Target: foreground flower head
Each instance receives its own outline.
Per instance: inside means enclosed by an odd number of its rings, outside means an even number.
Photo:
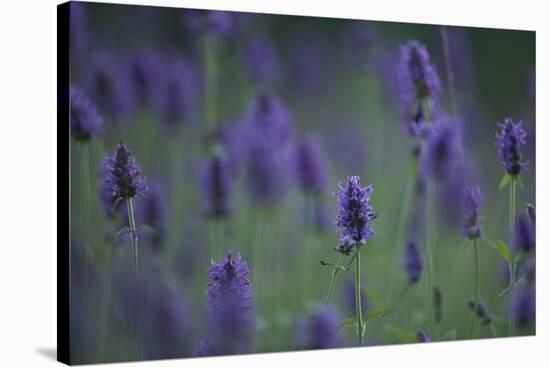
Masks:
[[[398,69],[398,75],[403,102],[408,106],[415,102],[417,102],[433,96],[440,92],[440,81],[434,66],[431,62],[429,53],[424,45],[415,40],[411,40],[400,47],[400,57]]]
[[[403,266],[405,269],[409,278],[410,283],[417,283],[420,279],[422,273],[423,267],[423,262],[421,254],[416,241],[412,239],[409,239],[406,244],[405,253],[403,261]]]
[[[479,186],[468,186],[463,189],[463,204],[465,213],[465,217],[463,227],[463,232],[464,236],[471,240],[480,238],[482,233],[482,228],[480,222],[480,208],[485,199],[481,191]]]
[[[87,141],[102,134],[103,119],[96,108],[82,91],[75,87],[70,87],[70,127],[72,136],[77,140],[82,141]]]
[[[233,192],[233,184],[230,164],[228,160],[218,157],[214,157],[204,163],[201,174],[201,189],[203,194],[204,208],[207,216],[214,218],[221,218],[230,216],[232,212],[231,199]]]
[[[364,188],[360,187],[360,178],[357,176],[348,176],[346,187],[342,187],[340,183],[338,185],[339,191],[334,194],[338,197],[338,202],[337,207],[338,213],[336,221],[340,234],[340,242],[343,248],[338,247],[338,251],[345,253],[345,251],[355,244],[356,248],[362,244],[366,244],[367,240],[375,234],[372,228],[373,221],[377,216],[369,202],[373,190],[371,185]]]
[[[110,190],[114,202],[120,198],[128,199],[140,194],[144,193],[148,190],[145,177],[140,175],[140,170],[131,151],[124,145],[121,142],[116,149],[112,156],[107,156],[103,163],[103,178],[107,190]]]
[[[508,174],[512,176],[517,176],[519,173],[527,168],[527,162],[522,162],[521,146],[526,144],[526,133],[522,126],[522,122],[514,123],[511,118],[506,118],[503,123],[497,125],[500,129],[496,136],[496,145],[498,158]]]
[[[248,352],[250,348],[252,331],[255,321],[252,309],[252,292],[249,277],[249,269],[247,264],[238,253],[235,258],[230,251],[218,264],[213,258],[208,273],[210,280],[208,284],[209,330],[208,336],[202,339],[197,355],[214,355],[235,354]]]

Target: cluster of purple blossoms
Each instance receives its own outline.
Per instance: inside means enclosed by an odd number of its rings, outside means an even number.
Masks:
[[[463,226],[463,235],[471,240],[480,239],[482,232],[482,227],[480,223],[480,208],[485,199],[481,191],[479,186],[468,186],[463,188],[463,204],[465,215]]]
[[[346,187],[342,187],[340,183],[338,185],[339,191],[334,194],[338,197],[338,203],[337,207],[338,213],[336,221],[340,234],[340,243],[336,250],[342,253],[348,254],[355,249],[366,243],[368,238],[372,237],[375,233],[372,228],[373,221],[377,216],[369,202],[373,190],[371,185],[364,188],[360,187],[360,178],[357,176],[348,176]]]
[[[302,189],[305,193],[320,194],[326,187],[327,179],[327,175],[325,166],[321,156],[321,151],[318,139],[314,136],[308,135],[296,146],[296,165],[297,177]]]
[[[75,87],[70,87],[70,127],[72,136],[79,141],[87,141],[98,136],[102,133],[103,119],[96,108],[82,91]]]
[[[497,125],[501,130],[496,134],[496,143],[498,158],[508,174],[511,176],[516,176],[523,170],[527,168],[527,162],[522,162],[521,146],[526,144],[526,133],[522,126],[522,122],[514,123],[511,118],[506,118],[503,123]]]
[[[208,273],[210,281],[208,285],[209,335],[203,338],[196,353],[197,356],[214,355],[239,354],[248,352],[250,348],[252,332],[256,321],[252,309],[252,292],[249,277],[249,269],[247,263],[242,259],[240,253],[235,257],[229,252],[220,264],[213,259]]]
[[[403,266],[408,275],[410,283],[412,284],[416,283],[420,280],[423,268],[423,260],[417,243],[414,239],[409,239],[406,244],[405,252],[403,260]]]
[[[295,344],[297,349],[323,349],[340,347],[342,342],[339,333],[341,322],[339,315],[333,308],[323,307],[318,307],[309,318],[299,320],[297,323],[295,338]]]
[[[400,47],[400,57],[398,71],[398,76],[400,84],[402,98],[405,105],[411,106],[415,103],[437,95],[441,89],[439,77],[430,59],[430,56],[425,46],[416,40],[411,40]]]
[[[121,142],[116,149],[112,156],[107,156],[103,163],[103,177],[106,190],[110,191],[114,203],[118,198],[128,199],[140,194],[145,193],[148,189],[145,177],[140,175],[140,170],[136,164],[135,158],[130,150],[124,145]]]
[[[457,168],[458,160],[461,148],[461,132],[456,123],[448,121],[443,121],[433,124],[430,128],[426,145],[421,154],[422,166],[423,170],[436,180],[443,181],[454,173]]]
[[[231,200],[233,192],[233,182],[231,166],[229,160],[219,157],[214,157],[203,163],[201,171],[201,188],[203,195],[204,209],[207,216],[213,218],[222,218],[229,217],[232,213],[232,209]]]

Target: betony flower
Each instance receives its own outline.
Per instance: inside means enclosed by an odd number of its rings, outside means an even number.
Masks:
[[[514,123],[511,118],[506,118],[503,123],[497,125],[500,129],[496,136],[496,145],[498,158],[508,174],[512,176],[517,176],[522,171],[526,169],[528,164],[527,162],[522,162],[521,146],[526,144],[526,133],[522,126],[522,122]]]
[[[232,213],[231,201],[233,192],[233,181],[231,167],[228,160],[218,157],[214,157],[203,163],[201,171],[201,189],[203,196],[204,207],[206,215],[212,218],[222,218],[230,216]]]
[[[406,271],[409,278],[410,283],[417,283],[420,279],[422,273],[423,267],[423,260],[417,242],[413,239],[409,239],[406,244],[405,253],[403,261],[403,266]]]
[[[430,59],[430,56],[425,46],[418,41],[412,40],[400,47],[400,59],[398,69],[398,76],[403,103],[407,106],[411,106],[415,103],[437,95],[440,91],[440,81],[436,71]]]
[[[463,203],[465,215],[463,227],[463,235],[469,239],[472,240],[480,238],[482,233],[482,228],[480,222],[480,208],[485,199],[481,191],[479,186],[468,186],[463,188]]]
[[[70,87],[70,127],[72,136],[79,141],[87,141],[102,134],[103,119],[96,108],[83,92],[83,91],[76,87]]]
[[[296,161],[297,177],[303,191],[307,193],[317,194],[321,192],[325,189],[327,180],[327,175],[325,166],[321,156],[321,152],[318,139],[314,136],[308,135],[296,146]]]
[[[516,221],[515,240],[515,245],[516,249],[522,252],[526,253],[530,253],[535,251],[536,242],[535,229],[535,223],[529,218],[527,214],[523,214],[518,217]]]
[[[104,182],[111,193],[112,198],[116,201],[120,198],[127,199],[146,192],[148,188],[146,182],[146,178],[140,175],[140,170],[136,164],[135,158],[131,151],[124,145],[121,142],[116,149],[112,156],[107,156],[103,163],[103,176]]]
[[[337,204],[338,213],[336,221],[340,234],[340,243],[346,245],[343,249],[337,248],[337,250],[343,253],[352,246],[358,247],[362,245],[366,244],[367,240],[375,234],[372,228],[373,221],[377,216],[369,202],[373,190],[371,185],[364,188],[360,187],[360,178],[357,176],[349,176],[347,179],[347,186],[343,188],[339,182],[338,186],[340,190],[334,194],[338,199],[338,206]]]
[[[252,307],[252,292],[249,277],[249,269],[247,264],[238,253],[235,258],[230,251],[218,264],[213,258],[211,262],[211,266],[208,272],[209,280],[208,287],[209,335],[203,339],[196,354],[204,355],[208,353],[212,355],[239,354],[248,352],[250,348],[252,333],[255,322]]]
[[[309,318],[298,320],[297,325],[295,339],[295,344],[298,349],[321,349],[334,348],[341,345],[341,339],[339,333],[341,321],[339,315],[333,308],[325,307],[317,307]]]
[[[435,179],[442,181],[453,173],[457,169],[458,159],[461,148],[460,145],[461,134],[458,125],[449,121],[443,121],[434,124],[430,127],[426,144],[421,154],[422,166],[425,172]]]

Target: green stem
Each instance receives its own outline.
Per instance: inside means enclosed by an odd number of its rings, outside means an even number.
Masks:
[[[335,281],[337,275],[340,269],[341,263],[343,258],[343,254],[340,254],[337,261],[336,265],[332,272],[331,281],[329,287],[329,289],[325,304],[328,306],[330,305],[333,294]]]
[[[434,269],[433,261],[432,234],[433,219],[432,204],[433,199],[432,186],[430,179],[428,179],[426,184],[427,186],[426,190],[427,200],[426,207],[427,213],[426,218],[426,253],[428,265],[427,271],[428,291],[428,298],[430,305],[430,311],[431,317],[435,316],[433,287]]]
[[[516,192],[516,179],[515,177],[511,179],[510,186],[509,221],[509,234],[508,245],[511,250],[513,248],[513,244],[515,232]],[[509,336],[515,335],[515,325],[513,311],[514,290],[515,276],[515,271],[514,260],[513,255],[510,260],[509,269],[509,306],[508,304],[509,310],[509,324],[508,326]]]
[[[356,319],[357,327],[356,329],[358,338],[359,346],[363,345],[363,337],[364,329],[362,316],[361,297],[361,276],[360,251],[360,247],[357,247],[355,263],[355,285],[356,307]]]
[[[140,269],[139,263],[138,240],[135,218],[134,214],[133,199],[128,197],[127,202],[129,223],[130,231],[133,253],[133,262],[134,270],[136,278],[136,283],[138,294],[137,307],[136,305],[137,322],[136,326],[137,330],[138,346],[138,351],[140,359],[144,358],[143,357],[143,351],[142,328],[142,297],[141,292]]]
[[[477,239],[473,239],[474,253],[474,274],[475,278],[474,289],[474,306],[472,309],[472,313],[470,327],[470,339],[473,338],[474,328],[474,323],[477,311],[478,304],[479,300],[480,276],[479,265],[479,249]]]

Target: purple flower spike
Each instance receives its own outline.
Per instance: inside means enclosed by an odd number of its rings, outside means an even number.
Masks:
[[[427,143],[421,157],[422,161],[423,169],[434,178],[441,181],[451,176],[455,169],[457,169],[458,158],[460,154],[460,131],[456,124],[450,121],[446,121],[435,124],[430,128]]]
[[[424,330],[417,330],[416,335],[416,340],[419,342],[424,343],[431,342],[431,340],[430,338]]]
[[[316,194],[321,192],[325,189],[327,180],[326,168],[325,167],[321,155],[321,151],[318,139],[312,135],[308,135],[296,148],[296,164],[298,180],[304,192]]]
[[[100,136],[102,132],[103,120],[102,116],[100,116],[96,108],[82,91],[75,87],[70,87],[70,127],[72,136],[77,140],[82,141],[87,141],[93,138]]]
[[[481,191],[479,186],[468,186],[463,189],[463,203],[465,214],[463,229],[463,235],[469,239],[474,240],[480,238],[482,233],[482,228],[480,222],[480,208],[485,200],[484,196]]]
[[[259,93],[249,109],[246,119],[246,123],[250,130],[250,140],[266,145],[272,146],[278,148],[286,144],[292,136],[293,124],[293,120],[290,113],[280,101],[266,93]]]
[[[247,263],[242,259],[240,253],[235,257],[229,252],[219,264],[213,258],[208,273],[210,280],[208,284],[208,300],[210,332],[207,338],[203,339],[196,354],[203,355],[218,355],[247,353],[250,349],[252,329],[255,324],[255,318],[252,311],[252,292],[249,277],[249,269]]]
[[[201,181],[201,187],[203,195],[204,204],[206,215],[212,218],[222,218],[229,217],[232,213],[231,199],[233,192],[233,185],[231,167],[228,160],[219,157],[215,157],[204,163],[202,168]]]
[[[308,319],[299,320],[295,338],[296,347],[299,349],[320,349],[335,348],[341,346],[341,341],[339,333],[341,322],[339,315],[333,308],[322,307],[318,307]]]
[[[415,240],[409,239],[406,244],[405,253],[403,261],[403,266],[407,273],[411,284],[417,283],[420,280],[423,268],[423,260],[417,243]]]
[[[528,284],[519,289],[514,304],[514,314],[516,321],[520,326],[524,328],[529,326],[535,323],[536,319],[536,292],[534,287]]]
[[[411,106],[414,102],[418,102],[437,95],[440,91],[440,81],[434,66],[432,65],[429,54],[425,46],[418,41],[412,40],[400,47],[400,60],[398,68],[398,77],[401,89],[401,93],[403,101],[406,106]]]
[[[103,163],[103,174],[104,182],[108,190],[110,190],[114,202],[119,198],[128,199],[136,195],[145,193],[148,190],[145,177],[140,176],[140,170],[136,164],[135,159],[131,151],[124,145],[120,143],[112,156],[107,156]]]
[[[516,221],[515,240],[515,247],[520,251],[526,253],[531,253],[535,251],[536,246],[535,223],[529,218],[527,214],[523,214],[518,217]]]
[[[349,253],[353,244],[356,247],[366,244],[368,238],[372,237],[375,233],[372,228],[372,223],[377,216],[369,202],[373,190],[371,185],[364,188],[360,187],[360,178],[357,176],[349,176],[347,179],[347,186],[343,187],[338,184],[340,190],[334,194],[338,197],[338,213],[336,223],[339,229],[340,235],[340,246],[336,250],[345,253]],[[341,245],[345,245],[342,249]]]
[[[527,168],[527,162],[522,162],[521,146],[526,144],[526,133],[522,126],[522,122],[514,123],[511,118],[506,118],[503,123],[496,125],[501,129],[496,136],[496,143],[498,158],[508,174],[512,176],[517,176],[519,173]]]

